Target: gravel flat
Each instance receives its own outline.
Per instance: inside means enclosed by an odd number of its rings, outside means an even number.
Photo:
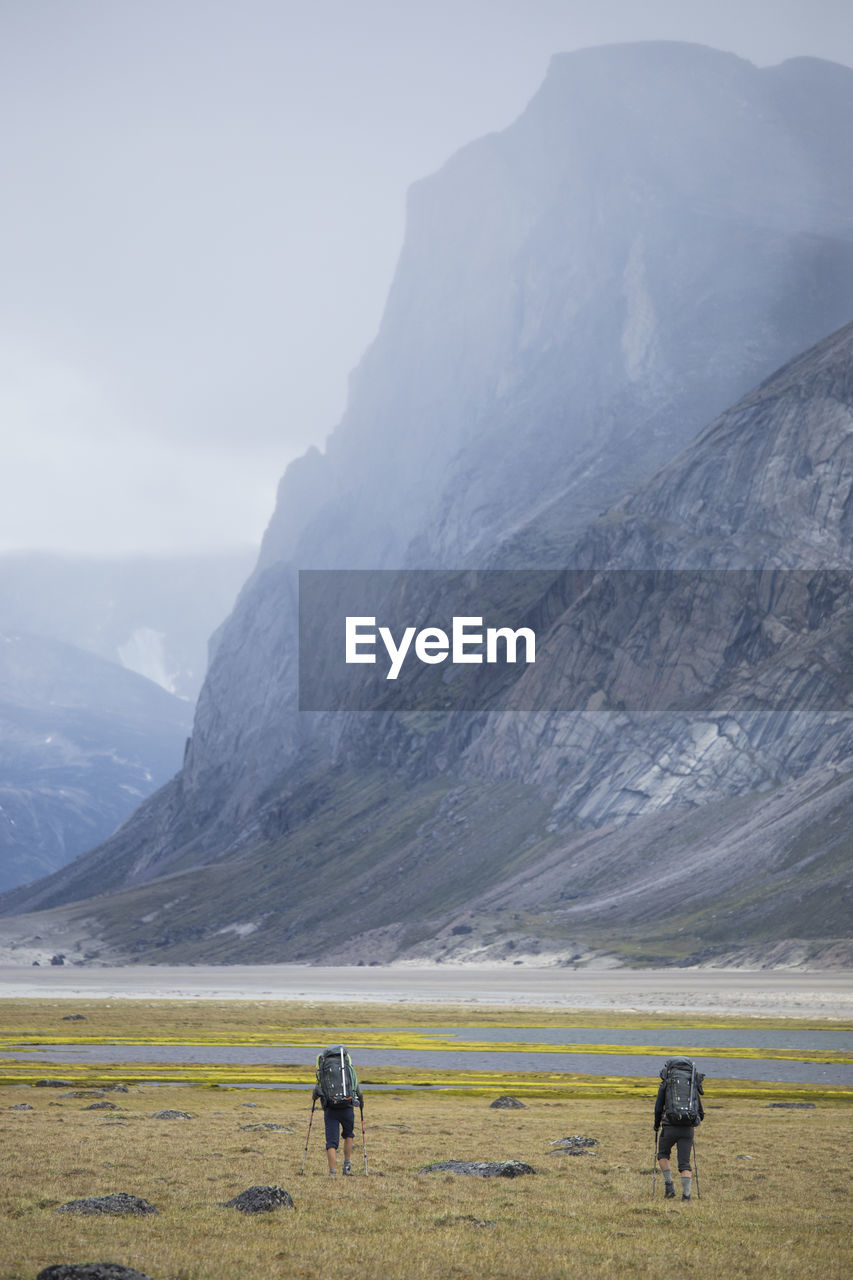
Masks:
[[[135,966],[111,968],[3,966],[0,970],[0,995],[25,998],[278,1000],[388,1002],[580,1009],[844,1018],[853,1015],[853,971],[706,969],[637,970],[516,966],[374,966],[333,968],[291,965],[271,966]]]

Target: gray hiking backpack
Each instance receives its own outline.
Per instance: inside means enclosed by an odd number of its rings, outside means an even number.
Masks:
[[[703,1073],[697,1071],[693,1062],[686,1059],[669,1059],[659,1073],[665,1084],[665,1091],[663,1112],[666,1122],[673,1126],[696,1125],[699,1121],[699,1095],[703,1094],[702,1083],[705,1077]]]
[[[343,1045],[328,1048],[317,1056],[317,1084],[321,1095],[326,1105],[336,1106],[349,1105],[353,1103],[358,1085],[357,1077],[348,1053]]]

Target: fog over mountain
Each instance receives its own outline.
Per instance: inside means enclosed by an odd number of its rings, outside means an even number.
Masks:
[[[0,630],[0,887],[5,888],[28,882],[56,870],[111,834],[140,802],[170,778],[179,764],[192,720],[191,706],[147,679],[74,646],[39,636]]]
[[[203,683],[207,665],[208,636],[229,613],[241,585],[253,566],[256,550],[248,548],[205,555],[72,557],[45,553],[22,552],[0,555],[0,617],[4,628],[72,645],[137,672],[193,704]]]
[[[756,945],[827,953],[842,934],[841,818],[849,802],[849,711],[837,701],[843,662],[828,696],[779,712],[788,655],[834,660],[849,614],[843,583],[815,620],[800,598],[784,594],[766,654],[767,705],[738,714],[738,600],[718,651],[705,655],[708,680],[734,700],[726,719],[693,713],[652,721],[603,708],[580,716],[559,714],[560,687],[539,690],[539,718],[520,710],[470,719],[309,715],[296,710],[296,568],[318,567],[707,568],[842,569],[851,565],[851,418],[853,277],[853,70],[807,58],[760,70],[739,58],[694,45],[646,44],[588,50],[555,58],[543,87],[514,126],[467,147],[410,194],[406,240],[378,337],[353,376],[348,409],[323,454],[313,449],[286,472],[257,567],[215,640],[183,770],[105,845],[37,887],[4,898],[5,913],[66,906],[109,888],[116,896],[70,909],[118,953],[159,959],[319,959],[334,920],[339,958],[530,953],[705,956],[731,952],[749,922]],[[690,927],[679,941],[670,936],[663,861],[690,854]],[[779,879],[771,911],[755,897],[768,875]],[[548,622],[573,625],[569,600]],[[643,622],[641,598],[619,615]],[[589,660],[601,653],[601,636],[591,635]],[[696,578],[683,604],[695,608]]]

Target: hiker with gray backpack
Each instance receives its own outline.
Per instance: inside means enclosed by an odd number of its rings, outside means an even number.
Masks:
[[[342,1172],[345,1177],[353,1174],[351,1161],[354,1138],[354,1103],[358,1101],[362,1122],[362,1132],[364,1136],[363,1096],[350,1056],[343,1045],[326,1048],[317,1058],[316,1082],[313,1093],[312,1109],[318,1099],[324,1112],[325,1136],[329,1176],[337,1174],[337,1154],[341,1136],[343,1140],[344,1158]],[[367,1173],[367,1160],[365,1151],[365,1173]]]
[[[702,1100],[704,1073],[698,1072],[693,1061],[685,1059],[668,1059],[660,1071],[661,1082],[656,1099],[654,1117],[656,1167],[660,1166],[665,1182],[665,1199],[675,1198],[676,1194],[671,1171],[670,1156],[673,1146],[677,1147],[677,1160],[682,1186],[682,1201],[690,1202],[692,1181],[691,1148],[695,1161],[694,1129],[705,1118]],[[697,1169],[697,1196],[699,1191]]]

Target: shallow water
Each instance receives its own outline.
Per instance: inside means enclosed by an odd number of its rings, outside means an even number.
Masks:
[[[664,1055],[555,1053],[455,1050],[360,1048],[353,1053],[361,1076],[368,1078],[370,1067],[407,1067],[426,1072],[447,1069],[474,1072],[537,1072],[656,1078]],[[315,1053],[310,1049],[283,1046],[75,1045],[52,1049],[40,1047],[26,1053],[26,1060],[35,1062],[111,1064],[152,1063],[269,1066],[295,1065],[313,1066]],[[790,1060],[717,1058],[711,1053],[694,1058],[698,1069],[710,1077],[789,1083],[811,1083],[832,1086],[853,1086],[853,1068],[849,1065]]]
[[[668,1048],[676,1045],[679,1040],[688,1047],[721,1047],[790,1050],[853,1050],[853,1031],[841,1030],[813,1031],[768,1029],[757,1025],[749,1028],[686,1028],[679,1034],[678,1028],[638,1029],[613,1029],[582,1027],[502,1028],[460,1027],[432,1028],[431,1033],[461,1040],[495,1043],[506,1041],[558,1044],[660,1045]],[[334,1033],[345,1038],[347,1032],[340,1030]]]

